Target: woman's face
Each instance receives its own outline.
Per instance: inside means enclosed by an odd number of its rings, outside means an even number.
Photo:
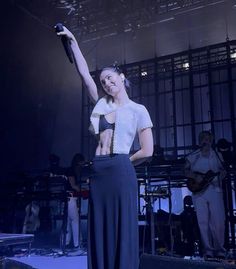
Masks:
[[[100,81],[104,90],[106,93],[107,94],[113,97],[115,97],[121,90],[125,89],[124,84],[124,76],[123,74],[119,74],[111,69],[106,69],[102,71],[100,77]]]

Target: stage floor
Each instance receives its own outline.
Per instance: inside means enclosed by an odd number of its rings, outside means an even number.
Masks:
[[[87,269],[87,256],[81,256],[69,257],[65,256],[59,257],[52,257],[40,256],[32,255],[28,257],[24,257],[16,258],[17,257],[8,258],[28,265],[29,265],[36,269],[66,269],[64,268],[71,269]]]
[[[64,268],[71,269],[87,269],[87,257],[86,255],[80,256],[70,256],[52,257],[45,256],[32,254],[31,256],[15,257],[7,258],[11,260],[12,260],[28,265],[32,266],[33,269],[66,269]],[[195,260],[195,264],[194,268],[205,268],[207,267],[207,265],[211,268],[236,268],[236,266],[232,264],[231,265],[226,262],[221,263],[209,262],[204,262],[202,258],[200,258]],[[175,258],[159,256],[162,258],[160,259],[165,259],[172,264],[171,259],[175,259]],[[180,261],[185,259],[179,259],[180,258],[176,259]],[[196,266],[198,263],[197,267]],[[188,267],[183,267],[186,268]]]

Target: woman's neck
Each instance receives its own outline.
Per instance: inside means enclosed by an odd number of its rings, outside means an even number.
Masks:
[[[117,106],[121,106],[127,104],[130,100],[126,91],[119,93],[118,95],[114,97],[114,102]]]

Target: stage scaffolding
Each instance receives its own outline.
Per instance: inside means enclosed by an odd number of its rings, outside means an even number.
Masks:
[[[148,60],[121,65],[121,68],[131,82],[132,88],[128,94],[132,100],[145,105],[150,113],[154,125],[153,130],[155,143],[161,146],[164,150],[167,159],[176,159],[182,157],[198,145],[198,135],[201,130],[211,130],[214,136],[216,143],[219,138],[225,138],[232,143],[234,148],[236,148],[235,130],[236,118],[236,106],[233,105],[236,101],[236,40],[227,40],[226,42],[195,49],[190,49],[176,54],[153,58]],[[93,107],[83,90],[82,115],[83,120],[81,129],[82,145],[82,151],[88,159],[92,158],[96,144],[94,137],[88,132],[89,122],[89,116]],[[231,178],[232,184],[227,184],[230,189],[227,193],[233,191],[230,201],[227,201],[230,212],[227,216],[227,221],[229,228],[230,241],[235,248],[235,227],[236,221],[235,194],[234,190],[236,186],[235,180]],[[91,73],[95,79],[98,79],[99,69]],[[132,150],[137,150],[137,141],[135,141]]]

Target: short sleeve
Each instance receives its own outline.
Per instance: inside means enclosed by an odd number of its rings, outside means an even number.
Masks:
[[[200,157],[200,150],[196,150],[198,151],[194,151],[187,155],[185,158],[190,164],[191,166],[191,170],[192,168]]]
[[[146,108],[142,105],[141,105],[138,113],[137,126],[137,130],[138,132],[144,129],[148,128],[152,128],[153,126],[149,113]]]

